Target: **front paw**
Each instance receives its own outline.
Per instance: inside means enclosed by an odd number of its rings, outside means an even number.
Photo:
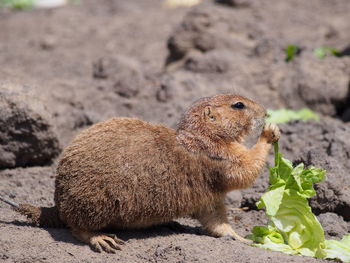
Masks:
[[[261,134],[260,138],[266,140],[267,142],[272,144],[278,141],[280,137],[280,131],[277,125],[273,124],[266,124]]]

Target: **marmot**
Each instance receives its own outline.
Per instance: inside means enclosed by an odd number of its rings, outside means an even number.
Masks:
[[[26,204],[19,205],[16,209],[39,225],[49,227],[69,226],[76,238],[89,244],[94,250],[114,253],[124,243],[114,235],[104,234],[97,232],[104,228],[123,229],[144,227],[167,222],[177,218],[189,215],[198,220],[209,234],[218,237],[229,235],[239,240],[243,240],[230,226],[227,219],[224,203],[225,194],[230,191],[249,187],[254,181],[264,167],[271,145],[279,139],[280,133],[276,125],[266,125],[263,130],[257,143],[250,150],[241,144],[244,137],[257,127],[263,125],[267,110],[253,101],[239,95],[218,95],[199,100],[183,115],[176,131],[161,125],[157,125],[131,118],[116,118],[96,124],[79,134],[64,151],[59,161],[55,183],[55,206],[50,208],[36,207]]]

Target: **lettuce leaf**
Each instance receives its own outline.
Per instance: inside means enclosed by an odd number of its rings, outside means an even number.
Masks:
[[[271,250],[278,251],[288,254],[297,254],[320,258],[335,258],[343,260],[345,262],[350,262],[350,234],[345,236],[342,241],[330,240],[325,240],[323,229],[317,218],[312,212],[311,208],[308,203],[308,199],[316,194],[313,184],[325,180],[326,170],[310,167],[305,169],[304,164],[300,164],[294,167],[290,161],[284,158],[278,151],[278,144],[275,144],[275,167],[270,168],[270,184],[267,192],[263,194],[257,203],[257,207],[261,208],[265,207],[269,222],[267,226],[257,226],[252,229],[252,234],[247,237],[255,242],[254,246],[260,247]]]
[[[9,7],[15,9],[27,9],[32,8],[34,4],[34,0],[0,0],[0,8],[3,7]]]
[[[325,58],[328,54],[335,56],[340,56],[341,54],[342,53],[338,50],[332,47],[326,46],[322,46],[314,50],[314,55],[319,58],[321,59]]]
[[[301,120],[306,121],[310,119],[319,120],[319,116],[309,109],[308,108],[304,108],[297,111],[287,109],[271,110],[267,110],[268,116],[269,116],[266,121],[270,123],[286,123],[292,120]]]
[[[343,261],[344,262],[350,262],[350,234],[346,234],[341,241],[333,240],[326,240],[325,244],[326,244],[325,252],[327,253],[326,258],[333,259],[339,259]]]

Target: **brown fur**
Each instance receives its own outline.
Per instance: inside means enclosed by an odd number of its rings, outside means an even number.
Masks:
[[[39,226],[46,227],[62,228],[66,226],[64,222],[60,220],[58,210],[56,206],[52,207],[39,207],[33,206],[29,204],[20,204],[19,206],[14,208],[14,210],[24,215],[34,223]]]
[[[245,188],[251,185],[264,166],[268,152],[272,143],[278,140],[279,136],[278,128],[273,126],[265,127],[257,144],[250,149],[245,148],[241,143],[243,138],[257,125],[262,124],[266,114],[265,109],[256,103],[246,98],[234,95],[218,95],[199,100],[185,113],[176,131],[160,125],[156,125],[129,118],[116,118],[94,125],[77,136],[64,151],[58,165],[56,181],[55,201],[61,221],[73,229],[73,234],[79,239],[89,244],[98,251],[115,252],[121,242],[118,238],[100,234],[96,232],[105,227],[120,228],[137,228],[150,226],[188,215],[198,219],[206,230],[214,236],[230,235],[240,239],[228,223],[223,202],[226,193],[235,189]],[[242,102],[247,106],[243,109],[235,109],[230,106],[238,101]]]

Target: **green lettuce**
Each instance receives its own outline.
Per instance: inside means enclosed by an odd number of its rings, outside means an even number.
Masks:
[[[254,245],[260,247],[271,250],[278,251],[288,254],[297,254],[320,258],[335,258],[343,260],[345,262],[350,262],[350,234],[345,236],[342,241],[330,240],[325,240],[323,229],[317,218],[312,212],[311,208],[308,203],[308,199],[316,194],[313,184],[325,180],[326,170],[310,167],[305,169],[304,164],[300,164],[294,167],[290,161],[284,158],[278,151],[278,145],[276,142],[275,147],[275,167],[270,168],[270,185],[267,192],[262,195],[257,205],[258,208],[265,208],[269,221],[268,226],[255,226],[252,230],[252,234],[247,237],[255,242]]]
[[[25,9],[32,8],[34,4],[34,0],[0,0],[0,7],[9,7],[15,9]]]
[[[343,261],[344,262],[350,262],[350,234],[346,234],[341,241],[333,240],[327,240],[325,241],[326,245],[325,251],[327,255],[326,254],[326,258],[333,259],[339,259]]]
[[[301,120],[306,121],[310,119],[319,120],[319,116],[309,109],[308,108],[304,108],[297,111],[287,109],[271,110],[267,110],[268,115],[267,122],[270,123],[286,123],[293,120]]]
[[[328,54],[335,56],[340,56],[341,54],[342,53],[338,50],[332,47],[327,46],[323,46],[314,50],[314,55],[319,58],[321,59],[325,58]]]

